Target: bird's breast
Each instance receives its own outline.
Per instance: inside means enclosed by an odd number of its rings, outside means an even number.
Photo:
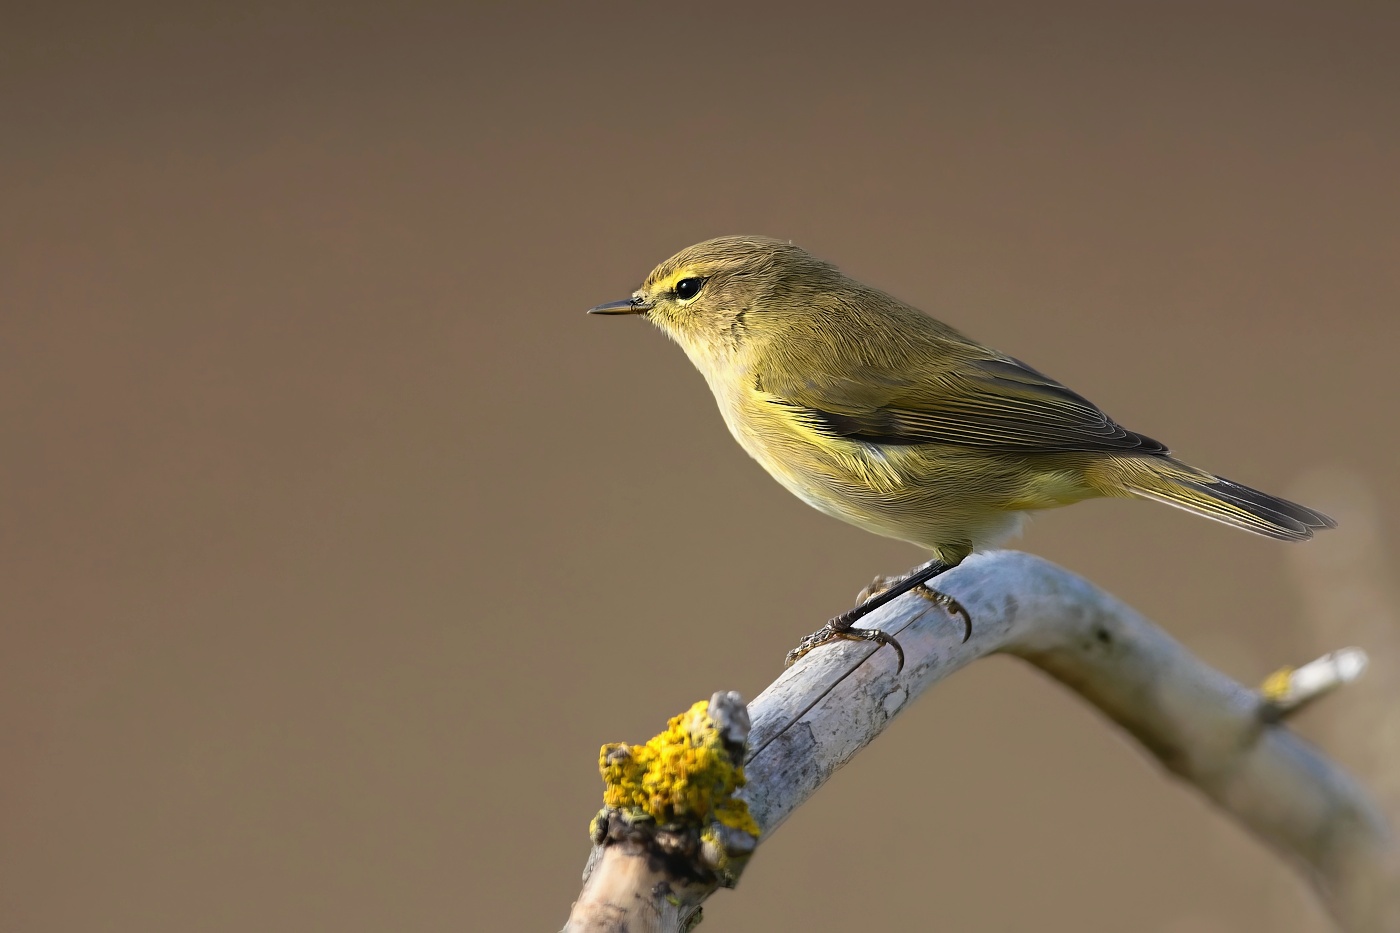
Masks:
[[[742,391],[733,391],[734,382],[726,380],[715,392],[724,421],[740,446],[764,467],[779,483],[809,504],[826,513],[860,524],[876,500],[896,500],[907,487],[908,474],[900,460],[899,452],[823,434],[798,419],[787,404],[754,388],[751,380]]]
[[[979,474],[960,461],[968,454],[953,450],[881,445],[825,434],[798,418],[790,405],[761,391],[751,377],[733,378],[722,376],[709,381],[725,423],[738,443],[784,487],[817,510],[877,534],[911,542],[936,552],[965,553],[968,547],[990,546],[1016,530],[1022,518],[1019,509],[1011,509],[998,481],[986,485],[970,478]]]

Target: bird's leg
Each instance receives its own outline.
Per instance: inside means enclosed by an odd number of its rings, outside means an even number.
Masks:
[[[952,598],[927,586],[927,581],[955,566],[939,560],[934,560],[901,578],[892,580],[878,579],[864,592],[871,594],[852,609],[830,620],[820,629],[803,638],[797,647],[788,653],[785,664],[790,665],[813,649],[837,640],[865,640],[892,647],[898,656],[897,674],[902,668],[904,660],[903,650],[895,638],[877,629],[856,628],[855,622],[907,592],[914,591],[954,614],[962,616],[965,628],[964,641],[971,635],[971,620],[965,609]]]
[[[928,586],[926,582],[917,582],[906,589],[907,584],[925,570],[933,571],[932,575],[936,576],[957,565],[961,560],[952,563],[935,560],[902,577],[878,576],[856,596],[861,616],[883,604],[866,605],[873,598],[899,587],[895,596],[907,591],[915,592],[949,612],[962,617],[965,627],[963,642],[967,641],[971,634],[971,620],[969,614],[955,599]],[[940,565],[940,569],[934,569],[935,565]]]

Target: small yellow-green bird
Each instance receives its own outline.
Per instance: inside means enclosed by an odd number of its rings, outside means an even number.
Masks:
[[[1284,540],[1303,540],[1336,523],[1316,511],[1214,475],[1172,458],[1164,444],[1121,427],[1088,400],[1020,361],[990,349],[892,296],[847,277],[834,266],[787,242],[752,235],[715,238],[684,249],[656,267],[629,299],[593,307],[590,313],[644,315],[679,344],[708,382],[731,434],[779,483],[815,508],[875,533],[910,542],[932,551],[935,559],[809,636],[788,656],[790,662],[818,645],[840,638],[871,640],[900,647],[879,630],[854,628],[854,621],[906,591],[917,590],[971,621],[954,601],[925,587],[926,581],[1017,530],[1027,513],[1098,497],[1150,498],[1251,532]]]

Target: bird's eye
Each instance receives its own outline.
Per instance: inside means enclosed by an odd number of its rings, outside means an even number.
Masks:
[[[682,300],[688,300],[694,297],[700,290],[705,280],[698,277],[691,277],[679,281],[674,288],[675,295]]]

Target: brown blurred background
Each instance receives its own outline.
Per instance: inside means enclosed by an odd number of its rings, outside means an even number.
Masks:
[[[1400,13],[1394,3],[971,4],[920,11],[871,5],[502,6],[406,3],[11,6],[0,24],[0,923],[6,932],[558,929],[579,886],[601,742],[644,739],[689,703],[724,687],[757,694],[797,638],[849,603],[872,575],[912,567],[922,555],[820,516],[772,483],[728,438],[704,385],[675,347],[642,321],[586,318],[585,307],[627,295],[656,261],[703,237],[744,231],[786,237],[1063,380],[1195,462],[1282,494],[1316,468],[1342,468],[1373,491],[1368,519],[1392,545],[1399,527],[1396,346],[1400,339]],[[1011,661],[989,660],[937,688],[764,845],[739,890],[713,899],[704,929],[1154,930],[1163,933],[1317,929],[1317,910],[1283,867],[1054,685]],[[1286,547],[1145,503],[1099,502],[1041,517],[1019,544],[1093,578],[1160,621],[1201,655],[1245,681],[1335,646],[1311,629]],[[1327,746],[1322,712],[1298,725]]]

